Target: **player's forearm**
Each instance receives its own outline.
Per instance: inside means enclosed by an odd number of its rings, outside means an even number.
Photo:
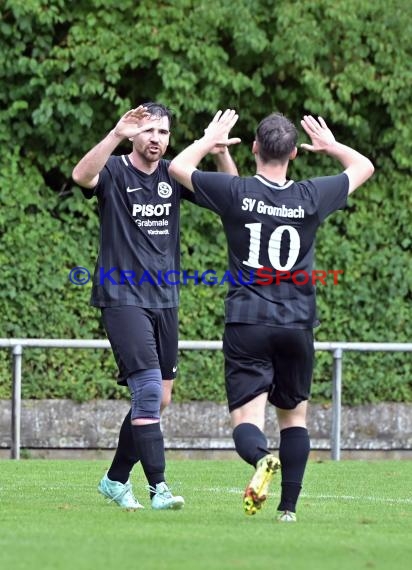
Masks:
[[[352,148],[337,142],[336,142],[326,149],[326,154],[338,160],[342,164],[349,179],[349,193],[353,192],[358,187],[371,177],[374,171],[374,167],[372,163],[368,158]]]
[[[238,170],[236,165],[227,147],[224,152],[213,154],[216,162],[217,171],[226,173],[238,176]]]
[[[98,175],[105,165],[110,156],[121,141],[125,138],[117,135],[113,130],[99,143],[88,152],[78,163],[73,170],[72,177],[75,182],[81,186],[88,187],[92,187],[96,185]]]
[[[361,163],[366,159],[362,154],[352,148],[345,145],[336,141],[333,144],[328,146],[326,150],[326,154],[336,159],[341,163],[344,168],[347,168],[358,162]]]
[[[193,172],[201,161],[212,149],[215,145],[214,142],[203,137],[193,143],[193,144],[186,148],[173,159],[169,167],[169,171],[170,175],[187,188],[193,191],[193,187],[191,183],[191,177]]]

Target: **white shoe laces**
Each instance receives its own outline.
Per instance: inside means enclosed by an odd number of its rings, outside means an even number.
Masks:
[[[130,493],[131,498],[137,503],[137,501],[133,494],[131,485],[128,481],[126,484],[124,484],[122,489],[119,489],[119,491],[115,493],[109,501],[110,502],[118,500],[120,500],[128,493]]]
[[[167,487],[166,483],[159,483],[154,487],[150,485],[147,485],[147,490],[148,490],[152,493],[159,495],[164,498],[171,498],[173,497],[171,492],[169,488]]]

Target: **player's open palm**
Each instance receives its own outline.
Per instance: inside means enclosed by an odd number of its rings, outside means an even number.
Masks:
[[[310,138],[312,143],[312,144],[301,143],[300,147],[311,152],[326,152],[329,147],[335,143],[335,138],[333,134],[322,117],[318,117],[318,121],[312,115],[305,115],[301,121],[301,125]]]
[[[141,128],[141,121],[146,118],[151,117],[147,110],[144,106],[140,105],[139,107],[130,110],[125,113],[118,122],[114,130],[115,134],[120,137],[129,138],[133,137],[140,132]]]
[[[215,145],[211,152],[212,154],[216,154],[219,152],[234,144],[241,142],[241,139],[235,137],[233,138],[229,138],[230,131],[236,123],[239,117],[235,110],[227,109],[223,113],[219,110],[215,115],[211,122],[205,130],[203,135],[207,138],[214,141]]]

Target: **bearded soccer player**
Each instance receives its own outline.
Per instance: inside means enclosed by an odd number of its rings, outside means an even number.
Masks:
[[[100,247],[93,280],[91,304],[101,309],[102,320],[119,369],[118,383],[129,387],[131,398],[131,409],[125,418],[120,430],[118,445],[112,464],[98,485],[99,492],[121,507],[134,510],[142,508],[132,489],[130,474],[135,464],[140,460],[148,483],[152,509],[181,509],[185,503],[183,498],[172,494],[165,480],[165,456],[163,436],[160,425],[160,412],[170,403],[173,383],[177,369],[179,288],[158,276],[168,271],[179,271],[180,246],[179,241],[179,211],[181,198],[193,200],[193,195],[168,175],[169,162],[163,158],[169,143],[172,114],[170,110],[162,104],[150,102],[129,111],[123,115],[111,132],[82,158],[73,170],[73,180],[84,189],[86,197],[97,196],[100,221]],[[228,172],[238,172],[228,153],[214,150],[218,169]],[[112,154],[125,139],[132,141],[132,149],[129,154],[117,155]]]
[[[217,213],[221,218],[227,241],[230,274],[239,278],[230,282],[226,300],[224,341],[226,390],[233,429],[234,446],[241,458],[256,469],[244,493],[243,506],[247,515],[255,514],[266,498],[273,475],[280,469],[282,482],[280,501],[277,510],[277,520],[281,522],[295,522],[297,504],[310,451],[310,442],[306,422],[307,404],[310,393],[314,356],[313,329],[317,324],[314,284],[304,276],[312,274],[315,238],[318,227],[332,212],[345,207],[347,197],[373,174],[374,168],[370,160],[355,150],[338,142],[323,119],[305,115],[300,124],[311,140],[311,144],[301,144],[302,148],[315,153],[323,153],[337,160],[342,166],[341,173],[294,182],[287,177],[288,165],[297,155],[297,128],[285,117],[277,112],[267,116],[258,125],[252,149],[256,164],[256,174],[250,178],[196,170],[198,163],[215,145],[229,146],[240,141],[228,136],[239,117],[234,110],[228,109],[224,113],[218,112],[206,130],[204,136],[179,154],[171,163],[169,172],[176,180],[195,193],[196,203]],[[275,405],[280,433],[279,458],[269,452],[264,427],[266,403]],[[272,280],[258,278],[271,272],[277,276]],[[298,283],[295,275],[303,276],[303,283]]]

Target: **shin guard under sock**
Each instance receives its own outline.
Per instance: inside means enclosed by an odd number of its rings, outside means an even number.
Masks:
[[[258,461],[269,453],[267,446],[267,440],[265,435],[256,425],[249,423],[240,423],[233,431],[233,438],[237,452],[242,459],[251,465],[255,467]]]
[[[117,481],[124,484],[128,481],[133,466],[140,460],[136,448],[132,432],[131,417],[131,409],[124,419],[120,430],[118,444],[114,458],[107,474],[108,478],[113,481]]]
[[[281,430],[280,437],[279,458],[281,463],[282,485],[281,499],[277,510],[296,512],[296,505],[301,490],[305,470],[310,450],[310,441],[307,429],[302,427],[292,427]]]
[[[132,425],[133,436],[139,457],[148,482],[151,487],[155,488],[157,483],[165,481],[165,460],[164,441],[160,426],[160,422],[142,425]],[[151,491],[151,496],[154,494]]]

